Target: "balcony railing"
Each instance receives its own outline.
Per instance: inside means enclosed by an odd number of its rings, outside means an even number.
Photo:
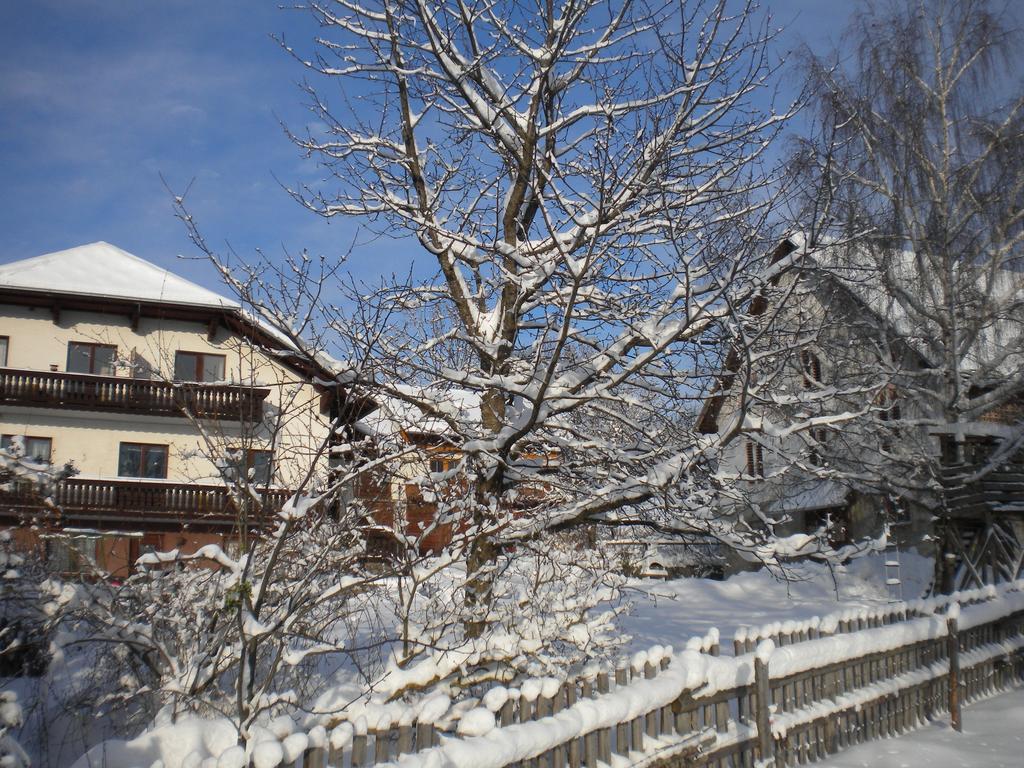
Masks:
[[[976,517],[981,521],[987,514],[1008,515],[1024,520],[1024,465],[1018,462],[1007,464],[986,474],[977,480],[969,480],[970,476],[979,470],[979,466],[959,464],[944,467],[942,475],[947,513],[955,517]]]
[[[172,416],[190,415],[196,418],[252,422],[261,419],[263,402],[269,393],[269,389],[238,385],[169,382],[63,372],[33,371],[0,367],[0,404]]]
[[[187,525],[194,527],[235,525],[244,514],[249,523],[257,525],[269,521],[291,495],[289,490],[271,488],[253,489],[251,509],[242,510],[224,486],[118,479],[71,478],[58,483],[51,497],[52,506],[30,488],[19,488],[16,482],[10,490],[0,490],[0,517],[21,520],[43,513],[52,515],[64,525],[99,525],[105,528],[126,528],[165,524],[176,526]]]

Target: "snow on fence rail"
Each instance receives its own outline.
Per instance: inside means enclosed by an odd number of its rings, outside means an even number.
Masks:
[[[549,678],[528,681],[517,689],[496,686],[480,698],[436,709],[421,707],[395,722],[384,716],[371,727],[365,717],[314,733],[290,736],[291,748],[282,752],[286,765],[296,768],[354,768],[364,765],[435,768],[449,766],[547,768],[616,765],[702,765],[745,768],[759,764],[800,765],[851,745],[911,730],[937,714],[948,711],[958,728],[961,703],[1001,690],[1024,677],[1024,580],[950,596],[830,616],[805,622],[741,630],[734,639],[735,657],[720,657],[718,631],[690,641],[682,653],[656,646],[611,670],[589,669],[565,682]],[[273,768],[256,758],[250,764]]]

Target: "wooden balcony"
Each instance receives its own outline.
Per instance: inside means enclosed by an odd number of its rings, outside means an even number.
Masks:
[[[961,464],[947,466],[943,468],[942,480],[945,491],[946,508],[950,517],[976,518],[980,521],[987,515],[1006,516],[1024,519],[1024,463],[1012,462],[973,481],[968,479],[979,467]]]
[[[123,479],[97,479],[72,478],[58,483],[52,498],[52,506],[32,490],[15,487],[11,490],[0,490],[0,518],[9,523],[25,522],[36,516],[43,516],[43,521],[64,526],[92,527],[110,530],[159,529],[180,528],[185,525],[195,529],[234,527],[240,520],[241,511],[224,486]],[[255,489],[252,507],[246,514],[247,521],[254,526],[269,521],[291,495],[287,489]]]
[[[246,386],[196,383],[181,383],[73,373],[0,368],[0,403],[10,405],[183,417],[190,415],[196,418],[212,420],[253,422],[261,419],[263,402],[269,393],[269,389]]]

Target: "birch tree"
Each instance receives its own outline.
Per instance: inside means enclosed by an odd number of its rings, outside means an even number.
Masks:
[[[693,410],[717,373],[725,326],[748,322],[749,299],[790,265],[790,258],[771,260],[778,193],[764,153],[790,114],[769,107],[774,71],[767,49],[770,39],[751,2],[644,3],[571,0],[543,2],[342,0],[307,5],[322,28],[311,53],[283,44],[310,72],[305,91],[320,129],[290,134],[299,147],[328,171],[325,184],[291,190],[300,202],[323,217],[350,216],[383,235],[407,234],[416,247],[416,265],[433,264],[436,277],[353,292],[351,299],[390,321],[373,331],[342,322],[329,323],[365,350],[358,378],[445,421],[462,458],[456,471],[469,491],[457,510],[467,532],[469,635],[479,634],[486,622],[497,555],[504,546],[551,530],[583,525],[657,525],[683,536],[712,536],[729,545],[750,545],[735,528],[709,511],[708,466],[733,433],[712,439],[692,433],[679,440],[673,412]],[[558,473],[544,477],[546,503],[534,515],[515,514],[514,490],[537,472],[526,455],[559,456]],[[472,418],[450,406],[453,387],[476,393],[480,405]],[[460,368],[436,364],[443,346],[469,351]],[[659,523],[642,516],[654,506],[673,512]],[[408,319],[426,313],[443,320],[432,327]]]
[[[919,495],[935,492],[942,478],[942,465],[973,464],[959,482],[978,481],[1019,452],[1024,443],[1019,407],[1024,390],[1024,292],[1020,272],[1024,233],[1021,201],[1024,188],[1024,93],[1015,77],[1014,35],[987,0],[930,3],[910,0],[863,9],[856,17],[849,39],[855,54],[848,64],[833,66],[823,59],[812,60],[821,123],[812,152],[830,213],[834,230],[851,238],[851,245],[825,265],[863,301],[862,323],[874,320],[873,336],[882,351],[875,366],[881,377],[894,382],[889,399],[875,403],[889,430],[903,431],[891,455],[905,468],[874,479],[877,484]],[[971,451],[971,440],[990,441],[983,455]],[[905,365],[909,350],[919,362],[916,370]],[[905,439],[913,431],[929,437],[925,442]]]

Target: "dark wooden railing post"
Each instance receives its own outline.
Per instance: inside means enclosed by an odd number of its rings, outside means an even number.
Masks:
[[[959,732],[962,731],[960,689],[959,639],[958,624],[959,606],[955,604],[950,607],[947,622],[947,649],[949,669],[949,676],[948,689],[950,718],[953,729]]]

